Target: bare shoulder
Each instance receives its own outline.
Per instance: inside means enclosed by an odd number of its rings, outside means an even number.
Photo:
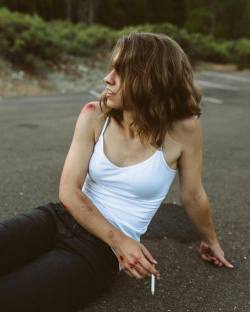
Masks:
[[[98,101],[92,101],[90,102],[89,102],[83,105],[81,109],[80,115],[86,115],[84,116],[88,115],[92,117],[96,117],[99,111],[100,110]]]
[[[192,142],[199,141],[202,136],[202,130],[201,121],[199,117],[197,116],[192,116],[179,121],[178,121],[174,123],[172,131],[170,132],[175,141],[177,141],[182,147],[187,144],[189,144]]]
[[[200,126],[200,118],[197,116],[192,116],[188,118],[186,118],[175,123],[175,126],[178,132],[186,132],[191,133],[197,131],[197,130]]]
[[[94,137],[95,143],[96,143],[99,132],[103,125],[104,121],[104,115],[103,117],[104,108],[101,109],[100,104],[99,106],[99,101],[92,101],[85,104],[84,105],[81,110],[80,115],[81,116],[85,116],[82,118],[86,119],[86,116],[89,121],[91,127],[94,133]]]

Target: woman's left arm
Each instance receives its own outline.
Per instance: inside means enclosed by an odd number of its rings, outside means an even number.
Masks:
[[[224,258],[224,253],[218,241],[212,219],[212,215],[208,197],[202,184],[202,169],[203,147],[203,134],[200,118],[189,118],[179,123],[177,132],[177,136],[182,148],[182,153],[178,161],[178,167],[180,187],[180,198],[184,208],[188,215],[191,221],[195,225],[201,236],[200,254],[202,259],[213,263],[219,266],[225,266],[231,268],[233,268],[232,264]]]

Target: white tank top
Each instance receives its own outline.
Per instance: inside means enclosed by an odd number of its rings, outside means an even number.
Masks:
[[[164,158],[162,147],[158,150],[149,158],[137,164],[124,167],[120,167],[113,164],[106,156],[103,149],[104,133],[110,118],[107,117],[98,140],[94,146],[94,150],[89,162],[88,172],[81,191],[83,191],[107,220],[125,234],[135,240],[140,241],[140,236],[145,233],[151,220],[157,211],[161,203],[165,198],[174,179],[177,171],[169,167]],[[119,271],[121,269],[119,264]]]

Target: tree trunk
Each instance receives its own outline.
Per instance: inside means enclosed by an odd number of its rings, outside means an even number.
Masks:
[[[66,19],[70,21],[72,21],[72,5],[71,0],[65,0],[66,2]]]
[[[95,22],[96,12],[98,4],[98,0],[80,0],[78,1],[77,20],[80,22],[84,22],[88,24],[92,24]]]

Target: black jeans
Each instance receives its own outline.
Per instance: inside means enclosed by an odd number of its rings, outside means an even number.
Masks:
[[[7,312],[74,312],[84,307],[110,288],[119,272],[119,262],[110,247],[104,242],[90,233],[77,223],[75,219],[67,212],[61,203],[50,203],[46,205],[36,207],[25,213],[21,213],[16,216],[0,222],[0,311]]]

